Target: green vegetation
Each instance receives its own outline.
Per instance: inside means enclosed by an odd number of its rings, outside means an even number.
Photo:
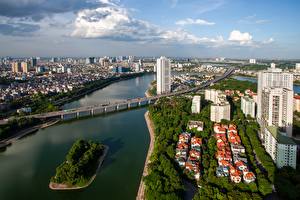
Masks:
[[[20,118],[18,119],[11,120],[7,123],[9,124],[1,125],[0,126],[0,139],[4,139],[9,137],[14,133],[21,130],[38,124],[41,123],[41,120],[34,118]]]
[[[82,140],[80,139],[75,142],[68,153],[66,157],[66,161],[64,161],[61,165],[56,168],[56,172],[55,176],[51,178],[51,182],[61,184],[65,184],[71,187],[76,186],[84,186],[91,180],[92,176],[94,176],[99,164],[99,157],[103,155],[105,147],[99,143],[95,142]]]
[[[180,171],[174,161],[175,151],[175,147],[179,133],[183,131],[187,124],[190,107],[190,104],[188,100],[184,98],[179,98],[174,101],[170,101],[164,97],[159,103],[149,107],[150,117],[153,121],[155,126],[155,142],[153,154],[151,156],[151,163],[149,166],[149,174],[144,179],[146,187],[145,195],[147,200],[156,199],[181,199],[184,187],[181,179],[179,175]]]
[[[203,107],[200,114],[190,114],[191,101],[183,97],[163,98],[157,104],[150,106],[149,110],[153,121],[155,125],[155,132],[156,136],[155,147],[149,167],[149,175],[145,177],[146,191],[146,199],[178,199],[182,198],[184,188],[181,179],[190,177],[182,173],[174,160],[175,149],[179,134],[186,130],[186,125],[189,120],[200,120],[204,122],[205,130],[200,132],[193,130],[192,132],[197,136],[203,138],[201,162],[201,178],[198,183],[201,187],[195,196],[194,199],[254,199],[261,199],[272,192],[271,184],[274,178],[274,172],[275,168],[273,163],[262,147],[257,136],[258,125],[251,119],[245,118],[239,107],[234,107],[234,117],[231,123],[237,124],[244,147],[246,148],[246,155],[251,169],[256,174],[257,180],[249,184],[244,183],[234,184],[226,177],[221,178],[217,178],[215,174],[217,163],[215,158],[216,146],[216,142],[212,134],[212,130],[213,122],[210,121],[210,104],[203,100]],[[256,158],[262,162],[259,167]]]
[[[148,88],[148,92],[150,96],[154,96],[157,95],[156,89],[157,89],[156,83],[155,79],[154,81],[152,81],[149,90]]]
[[[214,89],[223,90],[235,90],[244,91],[248,89],[250,89],[255,92],[257,91],[257,84],[249,81],[241,81],[231,78],[223,80],[212,86],[210,88]]]
[[[282,199],[288,199],[295,200],[300,198],[300,192],[299,194],[300,186],[300,173],[299,166],[297,170],[296,170],[290,167],[284,167],[276,171],[275,182],[276,188],[279,195]]]
[[[294,114],[293,127],[293,133],[300,133],[300,112],[296,112],[295,110]]]
[[[264,70],[270,67],[270,64],[263,65],[259,64],[248,64],[250,65],[239,66],[240,69],[245,70],[254,70],[252,71]],[[295,67],[295,62],[283,62],[285,61],[279,62],[279,63],[275,61],[276,65],[277,68],[286,69],[294,69]],[[271,60],[270,62],[272,62]]]
[[[245,70],[255,70],[253,71],[264,70],[266,69],[270,66],[268,65],[261,65],[257,64],[254,64],[250,65],[240,66],[240,69]]]
[[[10,104],[11,109],[17,109],[23,107],[32,107],[32,113],[34,114],[46,112],[57,111],[61,105],[70,101],[81,97],[82,96],[104,87],[116,81],[124,80],[142,75],[143,73],[138,74],[129,74],[123,75],[119,77],[114,77],[102,80],[93,81],[86,83],[81,87],[76,88],[66,93],[62,93],[56,94],[57,93],[50,94],[44,95],[46,94],[39,93],[29,97],[26,97],[15,100],[13,100]],[[0,115],[0,116],[5,117],[5,114]]]
[[[267,153],[263,147],[258,137],[259,126],[256,121],[248,117],[247,120],[241,110],[240,105],[240,101],[233,103],[232,101],[231,103],[234,114],[233,118],[233,122],[238,126],[239,134],[241,136],[242,142],[245,147],[247,153],[247,157],[255,171],[257,179],[258,187],[259,192],[264,196],[268,195],[268,194],[272,193],[272,189],[271,185],[274,181],[274,176],[276,168],[271,157]]]

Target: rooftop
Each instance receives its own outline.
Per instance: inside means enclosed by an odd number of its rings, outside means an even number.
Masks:
[[[292,138],[285,136],[278,130],[278,127],[274,126],[268,126],[267,128],[269,132],[273,135],[273,137],[277,139],[278,143],[285,144],[287,144],[296,145],[296,144],[293,140]]]

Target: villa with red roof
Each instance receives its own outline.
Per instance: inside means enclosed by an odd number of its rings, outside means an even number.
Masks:
[[[196,180],[200,180],[200,160],[201,154],[202,138],[195,137],[195,136],[191,138],[191,134],[189,133],[183,133],[179,135],[179,140],[177,144],[176,153],[175,158],[180,167],[184,168],[186,170],[194,176]]]
[[[216,139],[217,151],[215,156],[218,161],[218,166],[216,172],[217,177],[230,176],[230,180],[235,183],[240,183],[243,179],[245,183],[250,183],[254,181],[255,177],[254,173],[249,171],[247,164],[247,158],[243,157],[245,153],[245,149],[241,143],[241,141],[236,125],[230,124],[229,126],[225,126],[221,124],[214,124],[214,136]],[[232,162],[234,159],[234,165]]]

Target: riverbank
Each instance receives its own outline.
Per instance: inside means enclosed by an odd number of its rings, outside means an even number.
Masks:
[[[48,103],[49,105],[56,106],[56,108],[52,111],[60,110],[63,105],[70,102],[77,100],[98,90],[102,89],[114,83],[116,83],[120,81],[128,80],[134,78],[147,74],[147,72],[139,72],[141,73],[124,74],[120,74],[122,75],[112,77],[104,80],[100,80],[91,82],[85,85],[81,88],[74,89],[74,90],[67,93],[61,93],[53,95],[54,96],[49,95],[45,96],[45,94],[43,97],[48,99],[52,99],[52,101],[44,102],[35,102],[29,97],[24,97],[23,99],[19,99],[20,103],[18,103],[18,107],[12,108],[0,114],[0,119],[8,118],[16,113],[17,108],[20,108],[25,106],[26,104],[26,107],[30,107],[33,109],[32,113],[34,114],[38,114],[44,112],[43,108],[36,108],[32,105],[37,104],[39,104],[44,105]]]
[[[105,82],[98,86],[94,87],[91,89],[81,92],[81,93],[71,97],[64,99],[60,100],[59,102],[55,102],[55,105],[59,106],[63,106],[62,105],[78,99],[79,99],[84,96],[92,93],[96,91],[104,88],[114,83],[115,83],[126,80],[138,77],[138,76],[142,76],[146,74],[145,72],[141,72],[143,73],[139,73],[129,74],[121,75],[118,77],[113,78]],[[83,90],[85,90],[84,88]]]
[[[154,125],[150,117],[149,111],[147,111],[144,116],[146,121],[147,126],[149,131],[150,137],[150,142],[146,159],[142,176],[139,187],[137,195],[136,200],[145,200],[145,183],[144,185],[143,177],[147,176],[148,174],[148,165],[150,162],[150,157],[152,153],[154,148],[155,134],[154,130]]]
[[[147,98],[152,96],[150,94],[149,92],[149,89],[147,89],[146,93],[145,91],[145,95]]]
[[[18,131],[11,136],[7,138],[0,141],[0,148],[4,148],[11,145],[12,144],[18,140],[22,138],[39,130],[39,129],[43,129],[51,126],[54,125],[60,121],[61,120],[54,119],[56,120],[50,120],[44,123],[36,125],[32,127],[31,127],[21,130]]]
[[[98,166],[95,172],[95,173],[85,185],[81,186],[70,186],[66,184],[60,184],[52,182],[49,183],[49,188],[52,190],[76,190],[83,189],[87,187],[95,180],[96,176],[99,171],[108,151],[109,147],[105,145],[102,146],[104,146],[104,150],[102,155],[99,157]]]

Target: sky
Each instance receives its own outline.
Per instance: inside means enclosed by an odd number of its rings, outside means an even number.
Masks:
[[[200,57],[255,58],[284,59],[300,59],[300,1],[296,0],[178,0],[33,0],[0,0],[0,56],[25,57],[33,56],[48,57],[81,56],[109,56],[128,55],[145,56]]]

